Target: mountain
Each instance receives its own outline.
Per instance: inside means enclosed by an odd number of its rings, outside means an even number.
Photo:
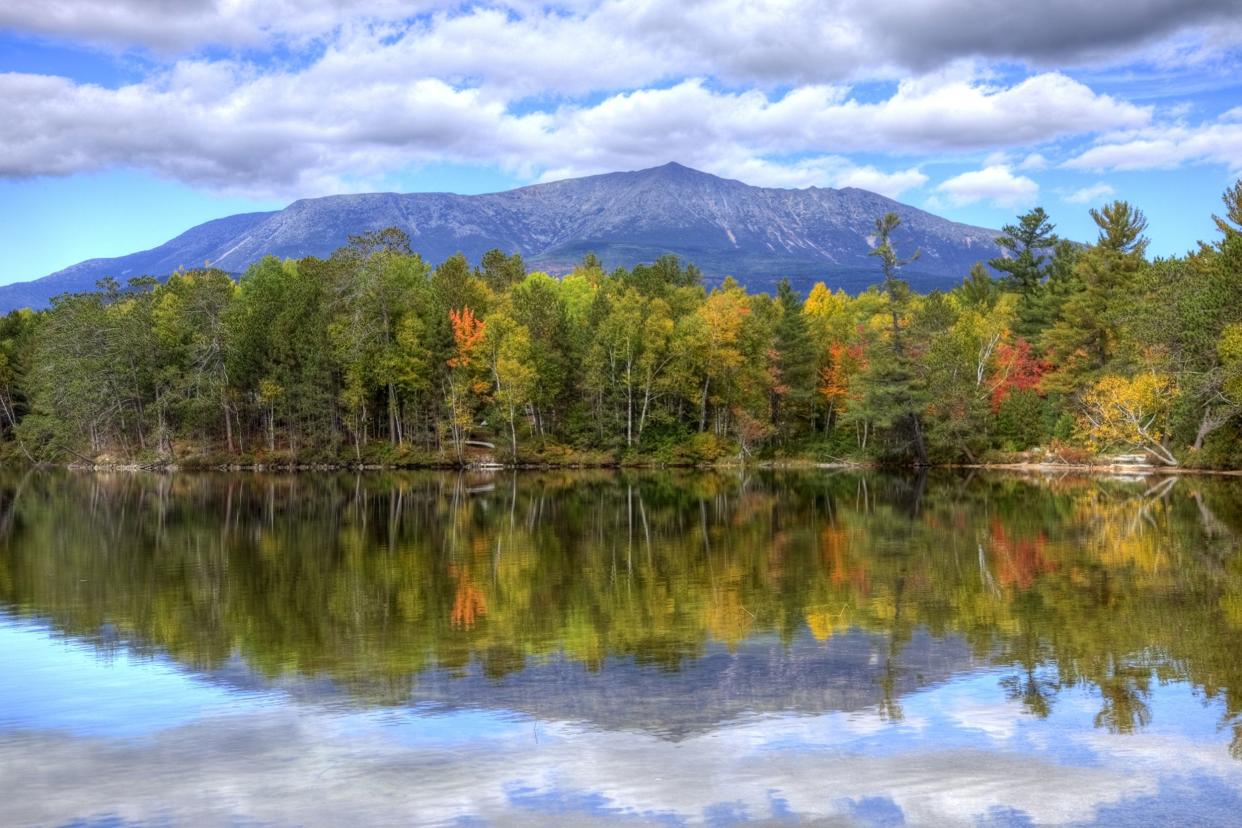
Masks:
[[[0,287],[0,312],[23,306],[43,307],[58,293],[92,290],[97,280],[110,275],[121,282],[139,275],[165,276],[180,267],[201,267],[205,262],[237,274],[266,254],[283,257],[324,256],[346,243],[348,235],[396,225],[409,233],[414,249],[434,264],[459,251],[475,262],[491,247],[522,254],[529,267],[565,273],[588,252],[596,253],[607,267],[631,266],[671,252],[697,265],[712,282],[731,274],[753,289],[769,289],[783,276],[805,291],[816,279],[855,292],[879,280],[879,262],[871,256],[874,220],[887,211],[897,212],[904,221],[893,241],[902,255],[919,248],[923,255],[902,273],[915,288],[947,287],[961,280],[974,262],[997,256],[996,231],[956,223],[865,190],[816,188],[798,190],[754,187],[671,163],[657,168],[556,181],[497,193],[467,196],[444,193],[342,195],[300,200],[279,211],[235,215],[202,224],[156,248],[116,258],[88,260],[37,280]]]

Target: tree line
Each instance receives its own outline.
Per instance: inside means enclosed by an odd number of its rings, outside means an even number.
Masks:
[[[460,254],[433,266],[411,249],[407,235],[395,228],[361,234],[327,258],[261,259],[237,279],[210,266],[157,279],[102,280],[96,292],[57,297],[47,311],[15,311],[0,320],[0,428],[7,457],[50,462],[253,462],[464,463],[484,457],[517,461],[702,463],[737,458],[806,457],[920,464],[1013,459],[1019,451],[1071,462],[1110,452],[1138,452],[1157,463],[1238,468],[1242,459],[1242,181],[1226,190],[1218,237],[1179,257],[1149,259],[1143,212],[1121,200],[1090,212],[1100,233],[1089,246],[1061,239],[1042,207],[1020,215],[998,239],[1003,254],[977,266],[952,290],[913,293],[900,274],[919,252],[897,249],[891,238],[900,220],[890,213],[876,222],[877,285],[855,296],[816,284],[805,298],[783,280],[773,294],[750,292],[730,278],[709,290],[698,270],[669,255],[651,264],[607,271],[593,254],[563,278],[528,270],[520,256],[492,250],[474,267]]]

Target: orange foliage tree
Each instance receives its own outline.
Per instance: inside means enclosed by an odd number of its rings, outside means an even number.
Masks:
[[[453,448],[460,461],[463,454],[463,446],[474,419],[474,413],[480,398],[487,390],[488,386],[484,378],[482,348],[486,327],[485,322],[477,318],[471,308],[467,306],[459,310],[450,308],[449,315],[454,342],[454,352],[446,362],[450,370],[447,386],[450,415],[448,425]]]
[[[837,414],[845,410],[847,402],[852,398],[850,387],[852,379],[865,367],[864,353],[861,343],[850,346],[835,340],[829,345],[827,363],[820,369],[820,381],[818,391],[828,404],[827,419],[830,426]]]

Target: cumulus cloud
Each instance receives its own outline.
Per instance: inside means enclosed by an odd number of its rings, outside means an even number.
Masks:
[[[854,187],[871,191],[893,198],[923,186],[930,178],[916,167],[887,172],[870,165],[858,165],[841,156],[824,156],[785,163],[774,162],[762,158],[742,157],[707,162],[704,166],[705,170],[726,177],[734,178],[759,186],[790,188],[817,186],[840,188]]]
[[[915,154],[1035,143],[1073,134],[1140,127],[1150,122],[1150,110],[1105,96],[1061,74],[1047,72],[1005,87],[940,75],[903,81],[888,99],[863,103],[842,86],[801,86],[779,96],[756,90],[729,93],[695,78],[663,88],[616,93],[591,104],[569,102],[548,110],[519,111],[506,95],[485,87],[459,87],[437,78],[410,78],[401,67],[370,63],[357,72],[330,53],[301,71],[257,72],[246,62],[184,60],[156,79],[114,89],[32,74],[0,74],[0,174],[12,176],[74,173],[118,166],[142,168],[173,179],[226,191],[270,195],[321,194],[359,186],[408,165],[440,161],[496,164],[522,175],[571,175],[656,165],[671,159],[759,184],[861,186],[894,195],[922,185],[927,177],[913,165],[895,172],[849,163],[840,154],[857,151]],[[779,157],[804,159],[783,165],[766,159]]]
[[[1066,168],[1101,172],[1164,169],[1173,169],[1189,164],[1222,164],[1232,175],[1242,174],[1242,123],[1231,116],[1232,111],[1216,121],[1198,125],[1174,124],[1161,124],[1106,136],[1088,149],[1064,163]]]
[[[984,201],[998,207],[1012,208],[1024,206],[1034,202],[1039,192],[1039,185],[1030,178],[1014,174],[1008,166],[994,165],[979,170],[962,173],[943,182],[937,187],[937,193],[945,196],[950,203],[956,206],[964,206]]]
[[[246,195],[295,197],[383,186],[402,169],[431,163],[486,164],[531,180],[657,165],[673,159],[713,172],[768,186],[857,186],[895,197],[929,183],[919,158],[991,155],[978,172],[1011,194],[975,198],[999,204],[1035,182],[1022,175],[1049,167],[1046,143],[1107,135],[1066,165],[1091,170],[1132,169],[1239,158],[1237,116],[1201,129],[1154,123],[1154,108],[1098,93],[1080,79],[1039,67],[1173,61],[1225,53],[1242,43],[1238,0],[1103,0],[1094,4],[1060,0],[1020,8],[994,0],[701,0],[692,4],[670,0],[564,0],[549,5],[528,0],[465,5],[447,0],[378,0],[362,10],[341,0],[164,0],[154,8],[147,0],[13,0],[0,5],[0,30],[153,50],[161,61],[142,81],[110,89],[67,78],[0,74],[0,176],[61,175],[117,167],[138,168],[196,186]],[[958,176],[938,192],[956,204],[970,203],[972,181]],[[860,80],[891,82],[887,98],[857,93]],[[854,152],[902,157],[888,164],[854,163]],[[1026,73],[993,75],[997,61],[1025,63]]]
[[[1114,188],[1107,183],[1101,182],[1074,191],[1064,196],[1063,200],[1068,203],[1079,204],[1093,204],[1101,201],[1115,194]]]
[[[549,4],[518,0],[477,6],[439,0],[378,0],[361,9],[340,0],[167,0],[154,7],[143,0],[11,0],[0,8],[0,28],[64,37],[185,52],[208,44],[258,46],[280,39],[317,37],[369,25],[411,27],[427,47],[425,61],[455,63],[462,72],[478,76],[501,71],[518,56],[536,61],[592,49],[601,67],[632,54],[674,76],[697,75],[708,67],[731,79],[791,83],[821,82],[863,74],[886,74],[896,68],[922,73],[965,57],[1024,61],[1031,65],[1132,59],[1138,47],[1157,55],[1173,51],[1184,57],[1189,44],[1199,51],[1218,51],[1239,43],[1238,0],[1146,0],[1142,2],[1057,0],[1017,6],[997,0],[703,0],[691,4],[676,0],[563,0]],[[495,31],[500,24],[503,37],[463,40],[469,35]],[[534,40],[542,47],[533,52],[523,48]]]
[[[1025,171],[1037,171],[1045,169],[1051,164],[1044,155],[1038,152],[1031,152],[1017,165],[1017,169]]]
[[[235,192],[298,194],[340,190],[343,177],[378,175],[410,161],[481,157],[494,153],[517,157],[540,129],[538,118],[507,118],[503,103],[489,102],[475,90],[457,90],[435,79],[401,84],[377,84],[364,88],[317,88],[266,77],[221,89],[214,68],[203,83],[193,66],[183,74],[196,76],[190,84],[180,77],[158,88],[145,84],[111,90],[46,76],[0,75],[1,144],[0,175],[67,174],[119,166],[145,169],[182,182]]]

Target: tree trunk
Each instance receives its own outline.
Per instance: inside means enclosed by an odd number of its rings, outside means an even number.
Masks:
[[[14,406],[10,403],[11,397],[11,393],[6,389],[5,393],[0,396],[0,404],[3,408],[3,412],[11,433],[23,454],[29,461],[34,462],[34,459],[17,431],[17,423]]]
[[[929,466],[929,461],[921,425],[921,420],[917,412],[911,411],[909,415],[914,434],[917,465],[922,466]]]
[[[1177,460],[1166,447],[1159,443],[1154,442],[1143,448],[1147,453],[1164,465],[1174,467],[1179,465]]]
[[[394,385],[389,382],[387,386],[388,400],[389,430],[390,439],[394,446],[399,446],[404,442],[401,426],[397,398]]]
[[[516,411],[514,406],[509,405],[509,426],[511,441],[511,458],[516,461],[516,432],[515,427]]]
[[[1201,450],[1206,438],[1225,424],[1239,413],[1239,408],[1234,406],[1228,406],[1223,410],[1206,406],[1191,449],[1197,452]]]
[[[710,378],[705,378],[700,404],[699,433],[705,432],[707,415],[707,403]]]
[[[651,392],[650,383],[648,383],[645,389],[643,401],[638,424],[638,439],[641,444],[641,442],[649,407],[651,396]]]
[[[227,401],[222,404],[225,425],[227,449],[230,454],[234,453],[234,443],[231,418]]]
[[[631,369],[627,367],[626,396],[626,433],[627,447],[633,445],[633,415],[634,411],[633,398],[633,386],[631,373]]]

